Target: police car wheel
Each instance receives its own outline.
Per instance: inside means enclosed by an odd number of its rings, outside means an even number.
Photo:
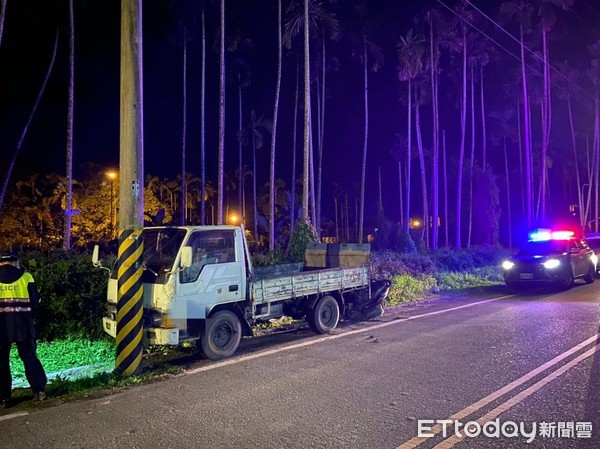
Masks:
[[[569,271],[565,276],[560,282],[561,283],[561,287],[565,289],[566,290],[570,289],[574,284],[574,277],[572,271]]]
[[[588,269],[588,273],[585,277],[584,275],[584,281],[587,283],[585,284],[590,284],[594,282],[595,278],[595,268],[593,264],[590,264],[589,271]]]

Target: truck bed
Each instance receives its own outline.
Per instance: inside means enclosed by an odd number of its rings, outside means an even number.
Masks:
[[[296,274],[282,275],[255,280],[252,284],[252,299],[255,304],[269,303],[304,296],[339,290],[342,291],[369,286],[369,265],[364,266],[325,269],[301,272]]]

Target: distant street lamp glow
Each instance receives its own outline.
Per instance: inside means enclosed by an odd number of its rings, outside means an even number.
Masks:
[[[117,171],[111,170],[105,172],[106,176],[110,179],[111,183],[110,204],[110,237],[111,241],[114,237],[115,231],[115,218],[114,195],[114,182],[118,175]]]
[[[417,228],[421,226],[421,221],[417,219],[412,219],[410,222],[410,226],[414,228]]]
[[[234,213],[232,214],[230,214],[228,220],[231,225],[235,225],[238,224],[239,220],[239,216]]]

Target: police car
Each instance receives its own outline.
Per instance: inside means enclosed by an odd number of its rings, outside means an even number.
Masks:
[[[584,240],[575,237],[574,232],[560,230],[556,231],[546,230],[539,230],[530,234],[528,242],[521,247],[516,255],[502,262],[502,266],[505,282],[508,287],[513,289],[526,284],[545,283],[552,283],[566,289],[571,288],[574,283],[575,279],[582,278],[587,284],[594,283],[597,261],[597,256]]]

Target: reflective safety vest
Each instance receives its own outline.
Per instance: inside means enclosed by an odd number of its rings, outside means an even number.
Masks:
[[[32,275],[26,271],[18,280],[10,284],[0,283],[0,313],[21,312],[32,312],[30,301],[28,286],[28,284],[34,282]]]

